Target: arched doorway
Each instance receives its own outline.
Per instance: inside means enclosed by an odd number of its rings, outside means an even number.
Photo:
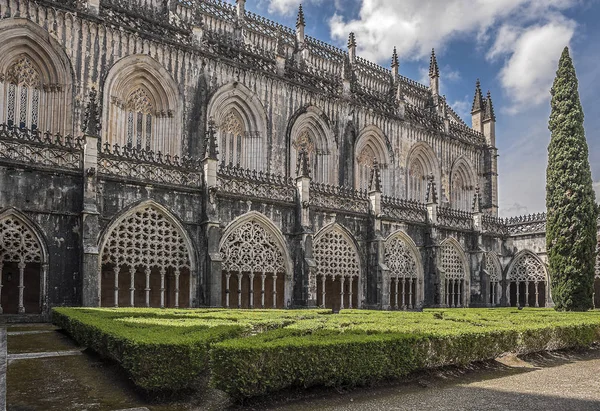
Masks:
[[[336,310],[347,308],[360,308],[361,287],[360,280],[361,267],[358,251],[352,238],[341,226],[335,224],[321,230],[314,239],[313,255],[316,261],[317,293],[319,306]]]
[[[535,254],[529,251],[524,251],[515,256],[510,266],[507,276],[507,290],[506,288],[507,303],[509,306],[526,307],[545,307],[548,294],[547,272],[544,264]]]
[[[286,276],[291,271],[283,238],[275,226],[264,216],[258,213],[251,213],[233,222],[223,235],[220,246],[220,252],[223,260],[222,271],[222,301],[224,307],[253,308],[284,308],[286,304]]]
[[[444,241],[441,246],[441,267],[443,291],[441,304],[453,308],[467,307],[469,300],[469,273],[464,252],[457,241],[453,238],[449,238]]]
[[[422,304],[423,300],[423,269],[420,260],[420,256],[413,240],[401,231],[389,237],[385,246],[385,261],[390,271],[390,297],[389,306],[395,309],[412,309]]]
[[[0,313],[11,314],[35,314],[43,313],[45,304],[45,285],[47,265],[46,256],[40,237],[24,216],[20,216],[16,211],[11,210],[0,215]]]
[[[158,307],[190,307],[192,290],[191,263],[192,248],[190,242],[182,228],[170,214],[160,206],[153,203],[144,203],[126,213],[115,221],[107,231],[101,252],[100,296],[101,306]]]

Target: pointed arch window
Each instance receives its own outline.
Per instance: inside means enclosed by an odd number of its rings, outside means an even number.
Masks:
[[[140,87],[132,92],[128,99],[126,107],[128,119],[127,126],[127,146],[142,149],[150,150],[152,145],[152,124],[154,107],[148,94],[144,89]]]
[[[318,144],[319,139],[311,131],[305,128],[292,143],[294,151],[292,159],[295,161],[300,151],[305,150],[309,155],[309,161],[311,169],[311,176],[315,182],[333,184],[333,180],[329,162],[330,158],[329,153]]]
[[[358,189],[363,190],[368,190],[369,186],[370,178],[374,163],[377,161],[377,157],[374,151],[370,146],[365,146],[359,154],[357,160],[358,172]]]
[[[408,194],[409,199],[415,200],[421,202],[425,202],[426,190],[427,185],[425,172],[420,160],[414,159],[409,168],[408,177]]]
[[[220,149],[221,163],[225,165],[230,165],[253,170],[262,170],[266,169],[266,165],[265,156],[262,149],[262,139],[260,133],[251,131],[247,128],[243,115],[234,108],[230,108],[222,118],[220,126]]]
[[[4,116],[8,125],[35,130],[39,128],[40,112],[40,99],[43,92],[39,73],[30,59],[25,56],[20,56],[9,68],[3,77],[5,85],[2,93],[5,101]]]

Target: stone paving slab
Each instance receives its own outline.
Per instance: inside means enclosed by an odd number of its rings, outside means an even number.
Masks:
[[[11,336],[24,335],[34,335],[38,334],[51,333],[55,331],[51,330],[38,330],[36,331],[9,331],[8,330],[7,335]]]
[[[82,355],[82,350],[73,350],[71,351],[66,351],[46,352],[32,353],[10,354],[8,355],[8,359],[9,365],[13,361],[19,360],[32,359],[44,358],[57,357],[78,355]]]

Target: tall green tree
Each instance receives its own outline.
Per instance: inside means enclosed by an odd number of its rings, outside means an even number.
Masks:
[[[574,66],[566,46],[559,61],[558,70],[552,88],[551,113],[549,123],[551,134],[547,172],[546,201],[548,215],[546,236],[552,296],[557,310],[584,311],[592,308],[596,236],[596,224],[597,212],[588,155],[588,147],[583,126],[584,116],[578,92],[578,82]]]

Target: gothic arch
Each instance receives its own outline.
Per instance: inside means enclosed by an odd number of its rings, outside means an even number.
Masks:
[[[360,308],[360,301],[362,301],[362,270],[359,249],[352,235],[343,227],[336,222],[323,228],[315,235],[313,245],[313,253],[316,264],[316,277],[320,277],[320,282],[317,278],[311,279],[310,283],[317,281],[316,294],[322,306],[335,309],[352,308]]]
[[[441,279],[442,299],[441,304],[451,307],[467,307],[469,302],[470,294],[469,290],[470,284],[470,274],[467,257],[458,241],[454,237],[449,237],[442,242],[440,246],[440,265]]]
[[[242,84],[235,82],[222,86],[212,97],[208,105],[208,117],[216,122],[219,132],[219,154],[221,163],[232,164],[244,168],[267,172],[268,166],[264,148],[266,143],[267,131],[266,113],[263,106],[255,94]]]
[[[385,242],[385,262],[390,271],[390,306],[397,308],[407,308],[411,309],[422,304],[424,300],[424,272],[420,253],[413,240],[404,232],[400,230],[388,236]]]
[[[502,268],[497,254],[493,252],[486,252],[484,256],[484,271],[488,277],[489,285],[489,293],[487,301],[491,306],[496,306],[500,304],[500,301],[502,292],[501,288],[502,276]]]
[[[393,155],[391,149],[391,145],[385,134],[377,127],[372,125],[364,128],[358,137],[355,149],[355,185],[357,189],[364,190],[369,190],[370,177],[374,162],[378,163],[381,169],[381,173],[383,189],[386,193],[393,193],[393,189],[390,184],[391,180],[389,176],[390,170],[393,165]]]
[[[284,308],[291,293],[290,289],[293,270],[291,261],[285,239],[278,228],[265,215],[252,211],[236,219],[225,229],[220,242],[219,249],[222,261],[223,306],[228,307],[233,303],[230,299],[230,289],[233,280],[237,293],[237,308],[271,307],[276,308]]]
[[[524,306],[535,306],[535,307],[547,305],[550,297],[549,280],[546,266],[542,260],[533,252],[529,250],[522,250],[516,254],[510,263],[507,269],[506,282],[506,296],[508,305]]]
[[[313,180],[320,183],[333,184],[337,183],[336,163],[337,157],[335,154],[337,151],[334,142],[334,136],[330,126],[322,110],[314,106],[310,106],[301,110],[293,116],[288,127],[288,139],[290,146],[290,165],[289,176],[295,176],[298,153],[300,149],[304,149],[308,152],[311,166]]]
[[[406,198],[421,202],[425,202],[427,183],[427,177],[432,174],[440,188],[440,172],[439,163],[433,149],[426,142],[418,142],[412,146],[407,157],[406,172]]]
[[[110,304],[115,305],[177,307],[181,305],[191,307],[196,284],[195,276],[197,264],[192,241],[184,227],[168,209],[152,200],[148,200],[133,206],[116,216],[105,230],[99,241],[99,300],[103,306]],[[118,293],[121,287],[130,290],[129,296]],[[115,292],[112,300],[108,294],[111,291]],[[128,279],[118,274],[129,274]]]
[[[183,112],[183,103],[177,84],[167,70],[158,62],[150,56],[138,54],[125,57],[116,62],[109,71],[104,83],[104,121],[104,142],[173,155],[182,156],[181,128]]]
[[[450,190],[451,206],[456,209],[464,211],[472,211],[472,202],[477,178],[475,174],[474,169],[470,161],[465,156],[461,156],[454,162],[450,176]]]
[[[0,21],[0,92],[0,123],[6,123],[21,127],[64,134],[73,134],[73,73],[70,61],[62,47],[41,27],[26,19],[15,18]]]
[[[48,252],[46,242],[37,225],[21,212],[12,207],[0,213],[0,297],[0,313],[21,314],[35,311],[43,313],[47,311],[47,292]],[[16,273],[18,278],[12,279],[12,272]]]

